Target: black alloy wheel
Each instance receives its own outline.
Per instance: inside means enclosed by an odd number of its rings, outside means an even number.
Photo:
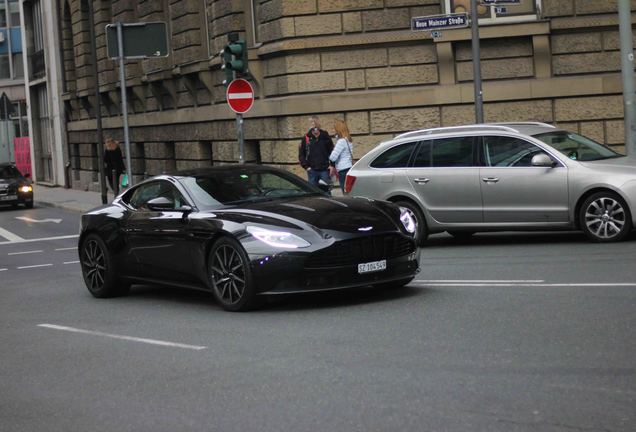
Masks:
[[[423,246],[426,241],[428,237],[428,231],[424,217],[424,216],[418,205],[410,201],[398,201],[394,204],[408,209],[414,219],[415,219],[416,223],[415,241],[417,246]]]
[[[227,237],[222,237],[214,243],[210,251],[208,261],[209,274],[212,290],[216,299],[226,311],[244,311],[254,308],[257,304],[257,300],[248,257],[241,245],[234,239]]]
[[[89,291],[94,297],[101,298],[107,298],[125,294],[130,289],[130,284],[124,281],[120,280],[117,276],[105,243],[97,234],[90,234],[83,240],[80,250],[80,259],[83,277],[86,285]]]
[[[595,242],[613,242],[622,240],[630,233],[632,226],[631,215],[627,206],[620,196],[615,193],[607,191],[596,193],[587,198],[581,207],[579,215],[579,223],[582,230],[589,239]]]

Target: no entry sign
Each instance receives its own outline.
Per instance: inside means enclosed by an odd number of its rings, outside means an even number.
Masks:
[[[233,111],[240,114],[247,112],[252,106],[254,102],[254,92],[252,86],[247,80],[239,78],[232,81],[229,85],[226,92],[226,97],[228,104]]]

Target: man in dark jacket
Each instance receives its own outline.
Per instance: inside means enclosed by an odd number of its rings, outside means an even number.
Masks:
[[[317,116],[310,117],[310,129],[301,140],[299,148],[299,161],[301,166],[306,170],[309,182],[317,186],[321,178],[327,183],[331,183],[328,169],[329,167],[329,156],[333,148],[333,142],[328,133],[320,128],[320,123]]]

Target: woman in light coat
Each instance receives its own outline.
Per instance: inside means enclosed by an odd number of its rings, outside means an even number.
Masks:
[[[344,192],[345,181],[347,173],[353,164],[353,145],[350,133],[346,123],[342,120],[336,118],[334,125],[335,130],[338,138],[334,148],[329,156],[330,166],[330,175],[338,177],[341,190]]]

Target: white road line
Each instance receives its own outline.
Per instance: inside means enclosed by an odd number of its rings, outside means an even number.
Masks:
[[[8,240],[6,243],[20,242],[25,240],[23,238],[16,235],[0,227],[0,235]],[[2,242],[1,244],[5,243],[6,242]]]
[[[440,287],[620,287],[629,287],[636,286],[636,283],[427,283],[421,283],[421,281],[412,281],[411,285],[433,286]]]
[[[9,270],[6,268],[0,268],[0,272],[5,271]]]
[[[17,267],[17,269],[26,269],[42,267],[46,267],[53,266],[53,264],[49,263],[47,264],[42,264],[26,266]]]
[[[80,263],[79,259],[78,261],[73,261],[65,262],[62,264],[73,264]]]
[[[31,251],[13,252],[6,254],[9,255],[17,255],[28,254],[37,253],[41,253],[44,251],[40,250],[35,250]]]
[[[31,239],[24,239],[17,236],[12,240],[3,242],[0,242],[0,245],[8,244],[25,243],[35,242],[42,241],[59,240],[63,239],[78,238],[79,234],[70,235],[51,237]],[[0,230],[0,236],[6,237]]]
[[[541,283],[546,281],[544,280],[414,280],[414,282],[427,283]]]
[[[48,328],[51,329],[71,332],[97,336],[107,337],[117,339],[130,341],[150,344],[171,347],[198,350],[203,350],[208,348],[205,346],[201,346],[177,343],[159,340],[133,337],[124,335],[112,334],[96,331],[85,330],[76,328],[49,324],[38,324],[38,327]]]
[[[59,248],[53,249],[56,251],[74,250],[77,250],[77,247],[69,247],[67,248]]]

